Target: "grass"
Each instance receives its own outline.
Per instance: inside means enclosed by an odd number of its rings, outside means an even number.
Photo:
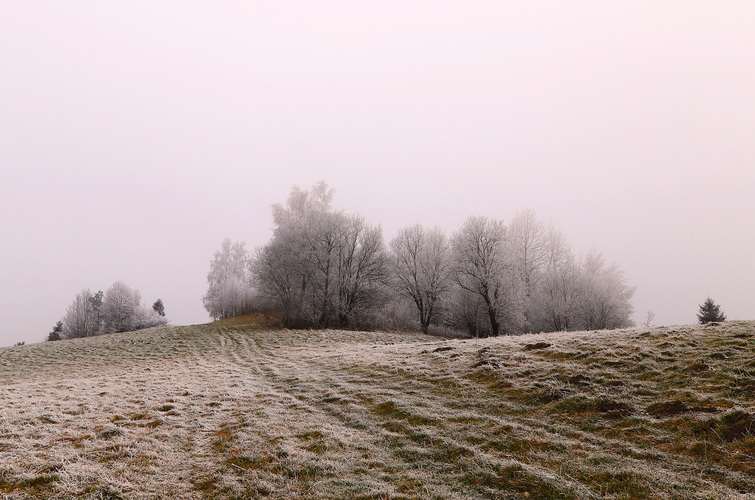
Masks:
[[[471,340],[443,340],[418,334],[284,330],[271,318],[252,316],[204,325],[163,328],[84,339],[0,349],[0,496],[10,498],[366,498],[386,499],[551,498],[755,498],[755,324],[751,322],[732,322],[715,325],[538,335]]]

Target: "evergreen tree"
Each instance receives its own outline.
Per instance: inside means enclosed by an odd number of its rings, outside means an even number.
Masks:
[[[165,310],[164,305],[161,299],[158,298],[154,303],[151,308],[161,317],[165,317]]]
[[[63,325],[63,321],[58,321],[55,325],[52,331],[48,333],[47,341],[56,341],[62,339]]]
[[[726,317],[720,309],[720,306],[713,301],[709,296],[704,303],[699,306],[699,312],[697,315],[700,324],[714,323],[726,321]]]

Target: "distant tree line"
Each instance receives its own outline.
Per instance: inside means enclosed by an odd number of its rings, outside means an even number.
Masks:
[[[622,271],[595,250],[578,259],[569,246],[563,233],[537,219],[532,211],[521,211],[507,224],[498,219],[471,216],[449,239],[440,229],[413,225],[402,229],[386,246],[380,226],[369,225],[361,216],[332,209],[333,191],[321,182],[308,191],[294,187],[285,205],[276,204],[272,211],[274,228],[271,240],[250,254],[242,243],[225,240],[211,263],[204,306],[215,320],[239,315],[263,308],[279,311],[289,327],[344,328],[416,328],[426,333],[432,329],[462,331],[477,337],[547,331],[620,328],[631,325],[633,287],[629,286]]]
[[[141,297],[139,291],[131,288],[121,281],[116,281],[106,292],[100,291],[92,293],[90,289],[86,288],[79,292],[68,307],[62,320],[58,321],[49,334],[47,340],[58,340],[85,337],[111,333],[137,330],[167,324],[163,302],[160,298],[150,307],[141,304]]]

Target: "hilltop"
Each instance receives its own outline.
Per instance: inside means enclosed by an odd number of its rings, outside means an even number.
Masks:
[[[172,327],[0,349],[0,494],[13,498],[731,498],[754,498],[755,484],[755,322],[729,322],[712,326],[688,326],[448,340],[417,334],[282,329],[258,316],[200,325]]]

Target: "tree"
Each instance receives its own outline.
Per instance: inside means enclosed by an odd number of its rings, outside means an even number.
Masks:
[[[399,294],[412,301],[417,309],[422,332],[427,333],[430,325],[435,318],[440,302],[450,289],[453,282],[449,243],[443,233],[438,227],[428,230],[420,225],[414,225],[401,230],[390,244],[394,287]]]
[[[479,296],[484,303],[490,328],[489,334],[496,337],[503,332],[512,333],[522,326],[523,320],[521,306],[518,302],[518,284],[514,271],[506,228],[502,221],[483,217],[470,217],[452,239],[452,244],[455,266],[455,275],[458,286]]]
[[[607,265],[603,256],[594,250],[587,255],[581,266],[581,303],[579,313],[580,324],[577,326],[581,329],[611,329],[628,327],[633,325],[631,318],[633,310],[631,299],[634,294],[635,289],[627,284],[623,273],[616,264]]]
[[[63,319],[63,337],[67,339],[92,336],[98,334],[100,329],[98,314],[93,305],[92,300],[94,296],[87,287],[77,294],[73,301],[69,306]]]
[[[337,322],[342,328],[354,325],[385,301],[384,292],[388,277],[386,252],[381,228],[372,226],[366,223],[363,217],[357,215],[343,216],[343,231],[339,241],[336,273],[337,281],[335,308]]]
[[[334,192],[323,183],[319,183],[307,192],[294,186],[285,206],[277,204],[273,207],[274,230],[272,239],[256,252],[252,267],[255,284],[260,295],[283,310],[285,323],[292,326],[314,326],[325,328],[335,324],[343,327],[355,325],[368,316],[383,301],[387,272],[386,257],[381,228],[368,225],[362,217],[332,210],[330,204]]]
[[[46,341],[57,341],[62,339],[63,331],[63,321],[58,321],[55,325],[52,330],[48,335]]]
[[[696,315],[700,324],[717,323],[726,321],[726,317],[718,304],[716,304],[709,296],[702,305],[699,306],[699,313]]]
[[[654,312],[650,310],[646,312],[646,319],[642,324],[642,326],[647,327],[651,327],[653,321],[655,317],[655,313]]]
[[[103,320],[102,333],[124,332],[138,329],[139,324],[137,317],[139,311],[141,298],[138,290],[134,290],[129,287],[122,281],[117,281],[106,291],[102,304],[102,316]]]
[[[157,311],[145,305],[139,305],[134,313],[134,318],[133,329],[137,330],[165,325],[169,322],[165,317],[160,315]]]
[[[94,312],[96,316],[97,324],[101,326],[102,318],[101,309],[103,302],[104,297],[104,293],[102,290],[98,290],[90,299],[90,302],[92,306]]]
[[[203,298],[204,306],[212,318],[216,320],[239,316],[253,311],[253,292],[251,282],[251,260],[243,242],[233,242],[227,237],[221,244],[221,249],[215,252],[207,278],[209,287],[207,293]]]
[[[152,308],[160,317],[165,317],[165,310],[164,305],[161,299],[159,298],[153,303]]]
[[[545,237],[545,261],[543,274],[536,289],[534,300],[534,309],[532,317],[536,331],[563,331],[576,329],[578,308],[581,300],[580,271],[574,255],[569,246],[563,233],[552,226],[547,231]]]
[[[523,288],[524,331],[532,331],[533,299],[543,274],[543,270],[546,260],[546,240],[547,234],[545,225],[537,219],[533,211],[528,209],[518,212],[509,225],[509,233],[515,270]]]

